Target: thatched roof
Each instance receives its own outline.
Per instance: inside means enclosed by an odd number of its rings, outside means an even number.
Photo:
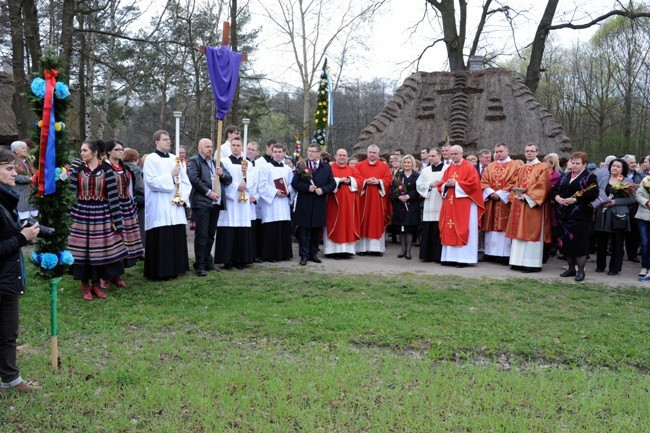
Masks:
[[[0,145],[8,145],[12,142],[18,139],[18,132],[16,124],[16,117],[12,107],[12,103],[14,95],[14,87],[13,76],[4,72],[0,72]]]
[[[571,141],[551,114],[537,101],[532,93],[515,73],[502,69],[487,69],[478,71],[415,73],[408,77],[383,109],[361,133],[354,148],[355,153],[364,154],[368,145],[377,144],[383,153],[401,147],[408,153],[418,153],[422,147],[437,147],[444,143],[446,133],[450,138],[450,143],[462,145],[466,155],[474,153],[483,148],[493,149],[496,144],[503,142],[509,145],[512,156],[522,156],[525,143],[536,143],[540,149],[540,155],[555,152],[562,158],[568,157],[572,151]]]

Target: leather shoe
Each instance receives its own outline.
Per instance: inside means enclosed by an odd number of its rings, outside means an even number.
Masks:
[[[322,260],[316,256],[314,256],[309,259],[310,260],[315,263],[322,263]]]
[[[92,282],[91,288],[90,289],[93,295],[101,299],[105,299],[106,298],[106,294],[102,291],[100,287],[100,283],[96,282]]]
[[[118,287],[123,288],[127,287],[126,283],[118,276],[114,277],[109,280]]]
[[[602,268],[596,268],[595,272],[600,273],[602,273],[606,270]]]
[[[109,288],[111,283],[110,280],[107,280],[100,278],[99,285],[101,288],[101,289],[105,290]]]
[[[195,275],[200,277],[204,277],[207,276],[207,272],[203,269],[199,269],[195,270]]]
[[[24,381],[22,381],[17,385],[13,387],[7,388],[1,388],[0,391],[3,394],[8,394],[12,391],[22,393],[30,393],[40,391],[41,387],[36,385],[30,384]]]
[[[629,261],[636,263],[640,263],[640,259],[639,261],[638,257],[632,257],[628,259],[630,260]]]
[[[397,258],[404,258],[405,256],[405,254],[403,253],[399,253],[401,254],[397,255]]]
[[[300,265],[302,266],[306,266],[307,262],[307,259],[305,258],[301,258],[300,261]]]
[[[223,269],[228,270],[232,270],[233,266],[233,265],[229,263],[230,264],[224,264]]]
[[[94,300],[91,292],[90,283],[86,280],[81,282],[82,290],[82,296],[84,300],[90,301]]]
[[[561,274],[560,273],[560,277],[572,277],[576,276],[577,273],[576,273],[575,269],[569,269],[567,270]]]
[[[585,273],[583,272],[578,272],[576,276],[575,277],[575,281],[583,281],[585,278]]]
[[[610,271],[606,273],[608,274],[606,275],[615,276],[613,275],[618,275],[618,272]]]
[[[263,261],[258,257],[257,257],[254,259],[254,263],[263,263]]]
[[[406,255],[405,258],[407,260],[411,260],[412,256],[411,258],[411,255]]]
[[[234,265],[238,270],[243,270],[245,269],[245,265],[243,264],[238,263]]]

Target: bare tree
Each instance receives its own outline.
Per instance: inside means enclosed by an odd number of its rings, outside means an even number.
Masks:
[[[348,35],[354,34],[358,25],[371,19],[386,0],[366,0],[347,3],[342,10],[326,0],[275,0],[271,2],[259,2],[266,16],[275,27],[278,35],[278,48],[288,46],[295,63],[289,67],[299,74],[301,87],[299,87],[302,97],[302,131],[303,149],[309,140],[312,111],[310,105],[310,92],[320,71],[325,58],[336,54],[331,52],[336,41],[346,43],[351,40]],[[345,45],[341,48],[345,51]]]

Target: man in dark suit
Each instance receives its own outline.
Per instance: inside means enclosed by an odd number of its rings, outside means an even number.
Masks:
[[[305,266],[308,260],[318,263],[322,262],[317,256],[321,231],[326,225],[326,196],[335,190],[336,185],[330,165],[320,161],[320,146],[313,144],[308,147],[308,159],[300,163],[294,174],[291,184],[297,194],[294,218],[294,222],[297,227],[297,234],[299,245],[300,265]]]
[[[196,276],[206,276],[208,270],[220,271],[213,263],[214,259],[211,254],[212,247],[215,239],[216,229],[220,210],[224,209],[224,201],[219,194],[212,190],[213,186],[213,179],[218,178],[222,186],[228,186],[232,181],[231,175],[221,166],[216,168],[213,156],[213,145],[210,139],[204,138],[198,142],[198,154],[189,160],[187,166],[187,174],[193,189],[190,194],[190,201],[196,225],[194,244],[195,260],[194,267]]]
[[[484,171],[492,160],[492,152],[488,149],[482,149],[478,154],[478,162],[475,166],[479,174],[479,177],[481,177]]]

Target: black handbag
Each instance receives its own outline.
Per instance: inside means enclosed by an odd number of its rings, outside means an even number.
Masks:
[[[619,213],[613,210],[612,213],[612,220],[611,222],[612,230],[617,231],[627,231],[629,228],[629,213],[625,212]]]

